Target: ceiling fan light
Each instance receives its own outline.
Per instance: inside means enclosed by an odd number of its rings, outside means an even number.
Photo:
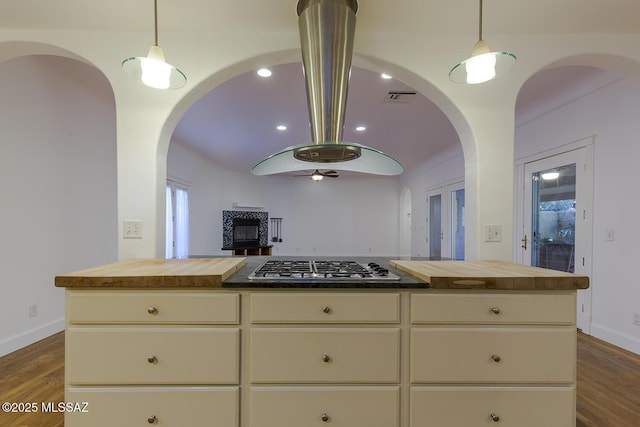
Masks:
[[[316,182],[318,182],[322,180],[324,176],[318,173],[315,173],[311,175],[311,179]]]

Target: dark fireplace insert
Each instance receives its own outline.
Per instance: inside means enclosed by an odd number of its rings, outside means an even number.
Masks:
[[[232,247],[235,248],[260,247],[259,231],[260,219],[233,218],[232,233],[233,238]]]

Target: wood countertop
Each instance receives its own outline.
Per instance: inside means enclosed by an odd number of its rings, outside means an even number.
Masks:
[[[55,287],[75,287],[128,288],[169,288],[192,287],[210,287],[217,288],[221,287],[223,282],[246,264],[246,257],[232,257],[228,258],[171,259],[136,259],[114,263],[56,276]]]
[[[425,261],[393,260],[389,263],[393,267],[406,272],[429,283],[431,289],[479,289],[514,290],[566,290],[585,289],[589,287],[589,278],[586,276],[501,261]]]
[[[251,288],[257,286],[246,279],[249,270],[253,269],[245,257],[228,257],[222,258],[170,259],[136,259],[114,263],[60,275],[55,277],[55,286],[70,288],[223,288],[228,279],[227,285],[236,288]],[[586,276],[501,261],[437,261],[391,260],[388,265],[398,270],[404,279],[388,287],[402,287],[403,282],[422,283],[421,287],[435,289],[539,290],[566,290],[585,289],[589,287],[589,278]],[[243,269],[245,274],[233,275]],[[273,287],[279,287],[276,283]]]

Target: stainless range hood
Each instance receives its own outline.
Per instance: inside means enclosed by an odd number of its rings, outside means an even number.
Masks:
[[[342,140],[355,28],[356,15],[358,4],[356,0],[299,0],[297,7],[302,54],[313,143],[289,147],[264,159],[252,168],[252,173],[256,175],[266,175],[312,169],[323,168],[383,175],[396,175],[402,173],[403,168],[399,162],[382,152],[369,147],[354,143],[346,143]]]

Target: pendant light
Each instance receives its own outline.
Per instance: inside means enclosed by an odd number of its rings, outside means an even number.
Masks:
[[[510,70],[517,60],[514,54],[506,52],[491,52],[487,43],[482,38],[483,4],[483,0],[479,0],[479,39],[473,48],[471,56],[460,63],[453,67],[449,73],[450,80],[455,83],[468,84],[477,84],[486,82],[500,76]]]
[[[157,89],[177,89],[183,87],[186,83],[186,77],[184,73],[172,65],[166,62],[163,51],[158,45],[158,29],[157,0],[154,0],[154,17],[155,43],[150,48],[147,57],[129,57],[122,62],[122,66],[125,72],[139,83]]]

